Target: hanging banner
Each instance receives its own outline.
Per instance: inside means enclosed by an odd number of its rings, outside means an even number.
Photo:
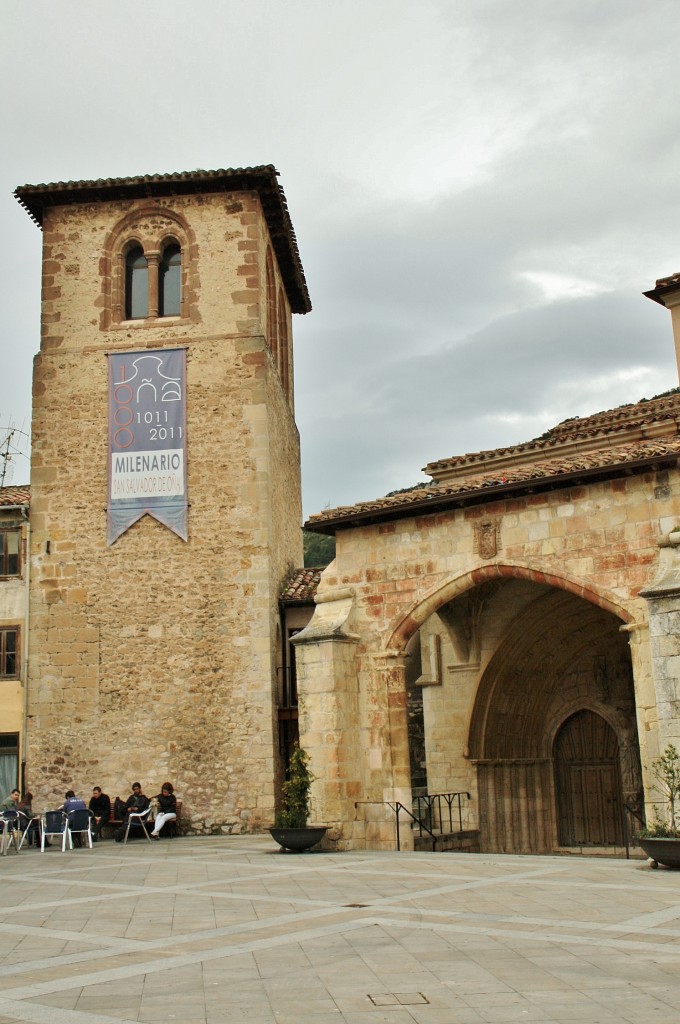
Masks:
[[[107,541],[110,546],[134,523],[148,513],[186,541],[188,537],[186,467],[186,349],[161,349],[109,354],[108,416],[109,434],[108,510]]]

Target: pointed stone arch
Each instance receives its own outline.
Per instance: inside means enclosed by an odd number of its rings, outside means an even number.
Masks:
[[[626,626],[633,622],[632,608],[623,606],[615,594],[565,573],[550,573],[525,565],[497,563],[473,569],[432,589],[397,622],[385,643],[388,652],[399,657],[419,630],[439,630],[450,644],[443,687],[426,678],[429,717],[434,756],[433,785],[441,792],[461,785],[449,785],[440,765],[451,763],[451,780],[463,777],[466,760],[473,789],[476,778],[482,849],[498,852],[549,852],[559,845],[553,745],[560,728],[571,715],[585,710],[601,717],[617,736],[621,798],[636,803],[642,787],[632,666]],[[453,692],[462,685],[467,687],[464,706]],[[498,610],[504,606],[502,627],[498,625]]]
[[[621,618],[599,603],[588,602],[572,590],[545,589],[513,619],[481,675],[471,714],[468,743],[470,757],[477,769],[481,848],[501,852],[549,852],[575,830],[561,827],[554,764],[554,743],[565,722],[576,715],[594,716],[616,739],[616,767],[608,766],[609,798],[616,801],[616,829],[605,818],[609,812],[602,802],[598,827],[595,810],[585,834],[598,836],[598,846],[622,841],[623,803],[637,804],[642,787],[633,674],[627,634],[621,632]],[[577,770],[591,778],[595,804],[606,790],[593,753]]]
[[[550,573],[528,566],[509,563],[496,563],[471,570],[444,583],[423,598],[399,621],[386,639],[385,646],[386,651],[404,653],[407,645],[416,630],[436,611],[457,597],[487,581],[514,579],[522,579],[572,593],[620,618],[622,623],[630,623],[634,620],[631,612],[620,604],[616,596],[605,588],[596,588],[575,577],[565,574]]]

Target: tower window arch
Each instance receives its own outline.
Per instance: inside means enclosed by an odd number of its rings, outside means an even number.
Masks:
[[[149,277],[147,260],[142,246],[134,243],[128,250],[125,257],[125,319],[132,319],[147,318],[149,309],[148,294]]]
[[[177,242],[171,241],[164,247],[158,270],[158,313],[159,317],[170,316],[179,316],[181,309],[181,247]]]
[[[185,218],[176,211],[152,205],[133,209],[115,225],[105,241],[102,268],[102,308],[99,325],[104,330],[130,324],[140,327],[162,327],[167,319],[197,320],[198,316],[197,298],[200,286],[198,275],[198,251],[194,234]]]
[[[278,357],[278,331],[276,290],[271,249],[268,247],[266,257],[266,287],[267,309],[267,326],[269,346],[276,360]]]
[[[278,318],[279,340],[279,351],[278,355],[279,367],[279,372],[284,389],[288,394],[289,388],[289,349],[286,308],[282,290],[280,288],[278,298]]]

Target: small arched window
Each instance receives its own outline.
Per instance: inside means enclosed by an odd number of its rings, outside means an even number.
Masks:
[[[148,270],[147,261],[141,245],[135,245],[128,250],[125,260],[125,319],[132,319],[144,318],[148,316]]]
[[[278,358],[278,333],[277,314],[276,291],[271,250],[269,248],[266,255],[266,282],[267,304],[267,325],[269,345],[271,351],[276,359]]]
[[[159,316],[179,316],[181,305],[181,249],[179,245],[173,242],[165,247],[159,266]]]
[[[278,359],[279,363],[279,372],[284,389],[288,394],[289,386],[289,352],[286,309],[282,291],[279,289],[278,307],[279,349]]]

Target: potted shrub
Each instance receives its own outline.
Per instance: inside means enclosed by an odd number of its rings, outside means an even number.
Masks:
[[[680,755],[674,745],[669,744],[658,759],[652,763],[652,774],[656,781],[656,790],[662,794],[666,807],[662,816],[656,808],[654,822],[638,833],[639,844],[652,862],[651,866],[656,869],[659,863],[672,867],[680,867]]]
[[[327,828],[322,826],[308,826],[307,822],[310,810],[310,791],[314,776],[309,768],[309,754],[301,749],[296,749],[290,760],[287,779],[282,785],[282,808],[277,818],[277,825],[270,829],[270,833],[283,849],[293,852],[302,852],[316,845],[325,835]]]

